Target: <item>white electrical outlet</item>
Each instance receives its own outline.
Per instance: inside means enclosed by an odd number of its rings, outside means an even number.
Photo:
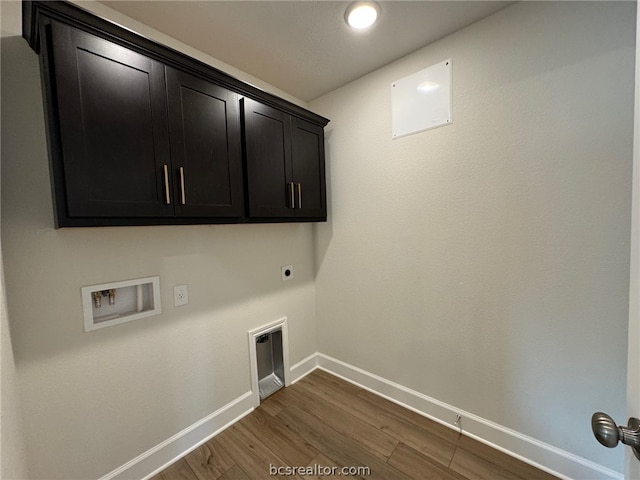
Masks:
[[[174,306],[182,306],[188,304],[188,285],[180,285],[174,287]]]
[[[293,266],[291,265],[281,266],[282,281],[291,280],[293,277]]]

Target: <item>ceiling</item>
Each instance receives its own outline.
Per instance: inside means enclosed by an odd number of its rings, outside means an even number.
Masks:
[[[310,101],[420,48],[483,18],[512,3],[504,1],[380,1],[381,14],[379,22],[365,31],[354,31],[344,23],[344,13],[350,2],[317,0],[311,1],[102,1],[101,2],[124,14],[268,83],[304,101]]]

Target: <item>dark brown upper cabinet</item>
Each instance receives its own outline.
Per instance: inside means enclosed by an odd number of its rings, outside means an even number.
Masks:
[[[181,216],[210,217],[241,217],[243,213],[242,190],[241,140],[237,94],[192,75],[167,67],[166,74],[168,93],[169,133],[174,180],[173,196],[176,214]]]
[[[23,6],[23,36],[40,56],[56,227],[85,226],[304,221],[326,221],[323,128],[329,120],[296,105],[262,91],[201,62],[142,37],[67,2],[45,1],[24,1]],[[266,116],[246,115],[243,130],[239,100],[266,109]]]
[[[324,158],[324,135],[321,127],[250,99],[242,99],[247,185],[248,213],[251,218],[289,218],[315,220],[326,219],[325,171]]]
[[[54,20],[51,24],[51,46],[60,140],[64,185],[57,185],[58,223],[84,218],[99,219],[174,217],[243,217],[240,125],[237,94],[193,75],[169,67],[136,52]]]
[[[291,117],[292,143],[292,179],[295,189],[295,204],[294,217],[299,218],[304,217],[308,218],[327,219],[326,200],[325,160],[324,143],[324,128],[296,117]]]
[[[173,207],[163,201],[163,166],[170,163],[167,122],[165,78],[163,65],[148,58],[107,41],[60,23],[52,22],[51,49],[53,53],[55,96],[57,106],[62,164],[56,166],[64,172],[64,184],[56,185],[59,208],[67,207],[58,213],[64,223],[64,217],[141,217],[173,215]],[[61,198],[66,193],[66,202]]]

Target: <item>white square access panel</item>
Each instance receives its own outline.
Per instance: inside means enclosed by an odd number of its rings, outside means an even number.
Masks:
[[[448,59],[403,78],[391,84],[392,138],[395,139],[415,133],[447,125],[452,123],[452,98],[451,59]]]
[[[161,314],[160,289],[159,276],[142,278],[87,286],[81,288],[84,322],[84,328],[86,332],[139,319],[150,316]]]

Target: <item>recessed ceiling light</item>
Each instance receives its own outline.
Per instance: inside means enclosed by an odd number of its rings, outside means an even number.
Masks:
[[[357,29],[363,29],[373,25],[376,21],[380,13],[380,8],[378,4],[374,2],[353,2],[347,9],[345,13],[345,20],[350,27]]]

